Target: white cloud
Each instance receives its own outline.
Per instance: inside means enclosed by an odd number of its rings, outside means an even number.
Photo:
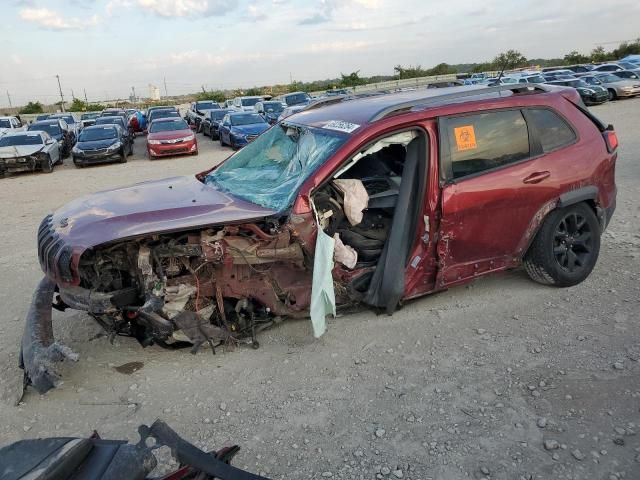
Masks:
[[[60,13],[44,8],[24,8],[19,11],[20,18],[26,21],[34,23],[46,29],[59,30],[81,30],[98,24],[99,18],[96,14],[86,19],[80,19],[76,17],[65,18]]]
[[[178,17],[188,17],[224,15],[229,11],[235,9],[237,5],[237,0],[138,0],[138,5],[142,8],[156,15],[167,18]]]
[[[312,43],[302,50],[306,52],[316,53],[323,52],[338,52],[358,50],[365,49],[373,45],[373,42],[363,41],[346,42],[342,41],[333,41],[329,42]]]
[[[132,5],[132,0],[111,0],[106,4],[105,9],[106,13],[110,16],[117,14],[119,10],[129,9]]]

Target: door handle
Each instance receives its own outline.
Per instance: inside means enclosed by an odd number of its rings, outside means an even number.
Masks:
[[[528,184],[535,184],[540,182],[546,179],[550,176],[550,172],[548,171],[543,171],[539,172],[535,172],[531,174],[523,179],[523,183]]]

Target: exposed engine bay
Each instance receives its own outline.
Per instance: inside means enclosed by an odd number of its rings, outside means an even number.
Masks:
[[[255,334],[284,317],[304,317],[309,304],[311,272],[305,265],[305,255],[299,242],[292,239],[290,230],[275,221],[269,223],[236,225],[200,231],[157,236],[132,241],[85,252],[79,264],[80,286],[59,290],[60,305],[88,310],[111,335],[132,335],[145,346],[155,343],[167,347],[183,347],[186,341],[194,345],[194,353],[205,341],[213,348],[219,343],[246,338],[256,347]]]
[[[23,360],[40,353],[43,358],[23,362],[27,378],[41,393],[55,385],[56,377],[52,364],[64,357],[73,359],[73,353],[53,342],[50,307],[46,312],[47,301],[55,289],[53,308],[63,311],[69,308],[88,312],[104,329],[112,339],[118,335],[134,336],[143,346],[156,345],[167,348],[190,348],[194,354],[204,345],[214,351],[220,345],[233,346],[244,342],[258,349],[256,334],[286,318],[309,318],[314,278],[314,246],[318,227],[335,240],[333,266],[329,282],[333,281],[336,306],[354,307],[360,304],[377,305],[366,297],[371,284],[376,281],[376,269],[386,261],[385,245],[396,221],[394,216],[400,192],[408,145],[418,135],[413,130],[385,137],[358,153],[312,195],[315,216],[295,220],[287,216],[268,218],[260,222],[228,225],[182,232],[156,234],[87,249],[80,257],[77,267],[78,285],[54,285],[47,277],[41,282],[27,319],[27,331],[23,340]],[[404,271],[401,260],[398,269]]]

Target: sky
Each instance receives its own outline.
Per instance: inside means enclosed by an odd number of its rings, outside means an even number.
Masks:
[[[640,2],[636,0],[482,0],[433,1],[423,0],[0,0],[0,23],[3,34],[3,64],[0,73],[0,107],[9,106],[8,91],[14,107],[35,99],[49,104],[59,100],[57,74],[66,98],[86,95],[89,101],[127,97],[134,86],[138,95],[147,96],[153,83],[170,95],[189,93],[202,89],[225,89],[331,78],[358,70],[361,76],[392,75],[395,64],[429,67],[444,62],[452,64],[488,61],[500,52],[515,48],[529,58],[561,57],[572,49],[587,53],[600,44],[611,50],[621,41],[639,37]]]

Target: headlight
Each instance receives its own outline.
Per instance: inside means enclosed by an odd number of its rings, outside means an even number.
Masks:
[[[595,93],[593,90],[589,89],[583,89],[582,92],[588,95],[591,95]]]
[[[190,141],[195,139],[195,135],[191,134],[181,139],[181,141],[185,142],[186,141]]]
[[[107,152],[108,150],[109,152],[119,150],[117,149],[121,148],[122,144],[118,141],[107,148]]]
[[[79,149],[77,145],[72,148],[72,153],[77,154],[83,153],[81,152],[83,151]]]
[[[148,140],[148,144],[155,145],[157,145],[161,143],[159,140]]]

